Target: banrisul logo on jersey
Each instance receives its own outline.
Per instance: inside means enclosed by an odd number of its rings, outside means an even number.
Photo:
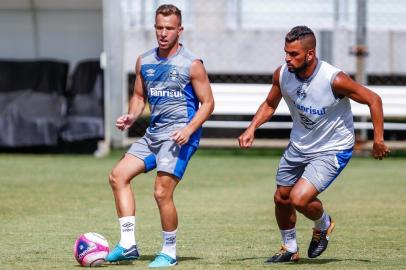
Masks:
[[[157,97],[182,97],[183,95],[182,91],[178,90],[169,89],[165,87],[154,87],[150,88],[150,96]]]
[[[302,124],[308,129],[312,129],[316,123],[315,121],[318,121],[315,119],[318,119],[322,117],[326,114],[327,110],[325,107],[321,108],[316,108],[311,105],[307,106],[293,102],[294,106],[300,111],[299,114]]]
[[[321,116],[326,114],[326,109],[325,107],[321,108],[313,107],[312,105],[308,106],[303,105],[293,102],[297,109],[305,113],[311,114],[314,115],[319,115]]]

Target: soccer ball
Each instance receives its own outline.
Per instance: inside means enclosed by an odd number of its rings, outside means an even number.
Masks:
[[[74,245],[73,250],[74,256],[81,266],[93,267],[100,266],[104,262],[106,257],[109,252],[109,246],[107,240],[101,235],[93,232],[89,232],[79,236]]]

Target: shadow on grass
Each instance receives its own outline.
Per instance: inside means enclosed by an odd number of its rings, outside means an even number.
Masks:
[[[351,261],[369,263],[371,263],[371,260],[359,259],[316,259],[302,258],[297,262],[287,262],[285,263],[292,264],[311,264],[318,265],[332,263],[336,262]],[[269,258],[267,257],[249,257],[247,258],[243,258],[232,260],[235,261],[245,261],[262,259],[265,262]]]
[[[96,267],[99,268],[107,267],[111,266],[107,264],[103,264],[99,266]],[[83,266],[76,264],[78,265],[73,266],[76,267],[79,269],[80,268],[81,269],[85,268]]]
[[[179,262],[182,261],[191,261],[198,260],[202,259],[198,257],[193,257],[179,256],[181,257],[177,257],[177,259]],[[157,255],[141,255],[138,261],[152,261],[156,256]]]
[[[264,262],[267,258],[268,260],[268,257],[247,257],[249,258],[244,258],[234,259],[231,261],[244,261],[255,260],[262,259]]]
[[[141,255],[137,260],[129,261],[125,261],[118,263],[107,263],[104,265],[103,266],[122,266],[128,265],[137,264],[138,261],[151,261],[157,256],[155,255]],[[188,257],[182,256],[177,258],[179,262],[180,261],[190,261],[199,260],[202,258],[196,257]]]
[[[299,264],[325,264],[337,262],[350,261],[361,262],[370,263],[371,261],[372,260],[358,259],[320,259],[316,259],[302,258],[296,263]]]
[[[203,258],[195,257],[180,257],[179,256],[178,261],[189,261],[200,260]]]
[[[111,266],[116,267],[134,265],[139,261],[145,262],[146,261],[151,261],[157,256],[155,255],[141,255],[137,260],[129,261],[123,261],[119,263],[110,263],[106,262],[100,266],[98,267],[109,267]],[[190,261],[199,260],[202,258],[196,257],[187,257],[183,256],[177,258],[179,262],[182,261]],[[82,268],[84,268],[83,267],[77,264],[75,267]]]

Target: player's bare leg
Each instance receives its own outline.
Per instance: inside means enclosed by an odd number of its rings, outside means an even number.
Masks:
[[[155,183],[154,192],[154,196],[158,206],[160,214],[162,229],[163,241],[162,250],[158,256],[150,263],[149,267],[163,267],[172,266],[177,264],[176,253],[176,236],[178,224],[178,218],[176,208],[173,199],[173,193],[179,181],[177,178],[170,174],[163,172],[158,172]]]
[[[292,189],[290,193],[290,199],[291,203],[295,209],[311,220],[315,220],[319,219],[322,215],[323,211],[323,207],[321,201],[315,197],[319,194],[317,189],[309,182],[301,177]]]
[[[295,227],[296,221],[296,212],[290,201],[290,193],[293,187],[278,186],[276,191],[274,195],[275,209],[275,214],[276,218],[281,234],[283,242],[281,249],[273,256],[266,261],[266,263],[275,263],[297,261],[299,257],[298,249],[296,239],[296,231]]]
[[[119,220],[121,232],[120,242],[116,246],[107,256],[106,260],[110,262],[118,262],[131,261],[139,257],[139,253],[137,249],[135,238],[135,210],[136,208],[134,195],[132,191],[130,182],[137,175],[145,171],[145,166],[143,161],[129,154],[126,154],[113,169],[109,177],[109,182],[114,194],[116,209]]]
[[[293,187],[278,186],[276,190],[274,195],[275,209],[275,214],[278,225],[281,230],[286,230],[294,228],[296,223],[296,212],[294,208],[290,202],[290,193]]]
[[[160,214],[162,227],[163,231],[172,231],[177,229],[178,223],[178,218],[176,208],[173,199],[173,194],[176,187],[179,182],[177,178],[170,174],[163,172],[158,172],[157,177],[155,183],[154,192],[154,196],[158,206]]]
[[[316,197],[320,192],[309,182],[302,177],[295,185],[290,194],[290,200],[295,209],[311,220],[315,221],[315,228],[313,228],[313,235],[308,251],[308,255],[310,258],[314,258],[322,254],[327,247],[330,234],[333,230],[335,225],[330,216],[324,211],[322,202]]]
[[[117,213],[118,217],[123,217],[128,216],[135,215],[135,202],[134,195],[132,191],[130,181],[131,183],[132,178],[145,171],[145,166],[143,161],[136,157],[129,154],[126,154],[118,163],[113,169],[109,177],[109,182],[114,194],[115,201]]]

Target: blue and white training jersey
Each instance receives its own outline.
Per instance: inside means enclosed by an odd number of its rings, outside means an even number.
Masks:
[[[323,61],[319,61],[313,74],[307,80],[303,80],[295,74],[288,71],[286,64],[283,65],[280,71],[280,77],[279,82],[282,95],[289,108],[293,122],[290,138],[291,144],[297,149],[303,153],[312,153],[333,150],[344,150],[352,148],[354,144],[354,136],[353,117],[350,102],[348,97],[337,97],[332,88],[332,84],[336,76],[341,70]]]
[[[198,59],[195,55],[181,45],[176,53],[168,58],[160,58],[158,55],[158,48],[155,48],[141,55],[141,75],[144,81],[146,94],[148,101],[151,114],[150,125],[146,131],[146,135],[153,140],[169,140],[172,132],[185,126],[191,121],[199,107],[199,101],[192,86],[190,78],[190,67],[193,61]],[[201,127],[196,132],[192,134],[188,143],[197,147],[201,136]]]

